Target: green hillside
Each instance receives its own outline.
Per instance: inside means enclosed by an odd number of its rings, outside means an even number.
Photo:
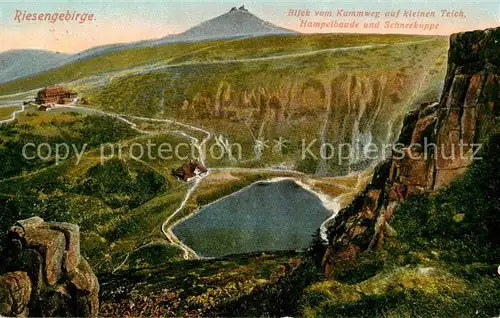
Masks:
[[[139,48],[107,53],[100,56],[72,63],[44,73],[17,80],[0,85],[0,95],[19,92],[56,84],[71,81],[98,74],[158,63],[165,65],[183,63],[207,62],[221,60],[231,60],[245,58],[253,58],[273,55],[298,53],[331,48],[373,44],[386,44],[425,39],[425,37],[418,36],[384,35],[329,35],[290,35],[262,37],[246,39],[207,41],[163,45],[146,48]]]
[[[497,153],[500,149],[500,135],[493,135],[481,155],[484,160],[477,160],[466,174],[435,194],[413,196],[398,209],[392,224],[397,235],[386,242],[383,250],[363,253],[355,264],[348,264],[335,270],[335,280],[315,283],[306,289],[300,304],[303,316],[309,317],[326,316],[347,317],[408,316],[473,317],[489,317],[497,315],[500,309],[498,272],[500,241],[498,230],[500,222],[498,193],[500,189],[499,161]]]
[[[223,159],[208,159],[211,166],[229,166],[260,167],[268,165],[285,164],[303,172],[321,175],[343,175],[354,169],[362,169],[371,163],[365,157],[342,159],[336,157],[323,160],[313,157],[304,158],[300,152],[303,141],[322,140],[334,145],[349,144],[353,149],[362,147],[369,140],[380,146],[395,139],[405,112],[421,103],[438,99],[445,70],[447,38],[406,35],[313,34],[309,35],[289,35],[175,44],[108,53],[98,57],[64,66],[40,75],[0,85],[0,94],[23,91],[47,85],[60,84],[77,91],[85,100],[85,106],[115,113],[172,119],[204,128],[233,144],[239,143],[242,148],[241,156],[235,160],[226,153]],[[283,137],[288,143],[285,150],[277,155],[269,144]],[[254,147],[257,141],[268,141],[267,147],[256,152]],[[319,143],[315,143],[310,149],[319,156]],[[211,146],[216,142],[213,138],[207,146]]]
[[[438,99],[445,70],[447,40],[440,38],[432,38],[413,43],[414,37],[399,36],[410,43],[343,51],[325,51],[310,55],[301,55],[284,58],[246,61],[223,64],[189,64],[171,67],[142,74],[126,74],[116,77],[109,83],[81,90],[91,106],[108,111],[143,116],[174,119],[202,127],[244,147],[243,156],[238,164],[255,166],[284,162],[297,166],[302,172],[315,173],[323,165],[323,174],[333,175],[345,174],[349,168],[333,159],[325,163],[309,158],[303,161],[298,153],[302,140],[324,139],[334,144],[346,143],[353,144],[357,139],[371,137],[376,144],[387,143],[394,139],[406,111],[421,103]],[[274,140],[282,136],[290,141],[286,154],[277,156],[267,149],[257,159],[253,147],[256,140]],[[393,41],[395,37],[375,36],[365,36],[366,43],[371,43],[370,39]],[[213,166],[233,164],[228,160],[211,161]],[[315,38],[319,47],[323,36],[303,36],[311,42]],[[364,165],[362,157],[358,162],[348,163]],[[314,150],[319,153],[317,143]],[[359,131],[352,131],[354,125]],[[341,41],[346,36],[339,36]],[[257,39],[246,39],[251,42]]]
[[[177,159],[158,162],[133,158],[135,153],[127,147],[131,143],[145,144],[149,138],[140,135],[123,122],[104,116],[87,116],[76,113],[50,113],[27,111],[12,125],[0,126],[0,158],[3,164],[0,170],[0,229],[3,234],[17,220],[37,215],[48,220],[77,223],[82,229],[82,252],[96,269],[111,269],[122,261],[124,253],[136,247],[161,237],[160,226],[167,216],[175,210],[184,197],[187,186],[170,175],[170,170],[179,166],[184,161]],[[42,156],[47,158],[30,160],[23,157],[21,149],[26,143],[40,144],[45,143],[55,148],[57,144],[65,143],[79,150],[86,148],[79,163],[74,154],[56,164],[55,155],[43,151]],[[122,155],[106,158],[101,164],[100,145],[118,142],[122,146]],[[152,142],[168,142],[174,145],[186,139],[172,135],[166,134],[153,138]],[[173,259],[179,256],[177,249],[172,247],[170,254]],[[27,155],[35,156],[34,146]]]
[[[197,135],[178,125],[157,125],[136,119],[135,123],[142,129],[152,132],[154,135],[141,134],[122,121],[106,116],[56,112],[39,112],[30,108],[12,124],[0,126],[0,189],[0,246],[4,241],[7,231],[17,220],[37,216],[53,221],[70,222],[81,226],[81,251],[96,272],[108,272],[118,268],[127,269],[156,265],[183,259],[182,251],[175,245],[169,244],[161,230],[163,223],[181,206],[190,185],[173,177],[171,171],[187,161],[179,157],[192,158],[191,150],[183,147],[179,151],[179,156],[166,159],[159,157],[158,152],[162,144],[169,144],[173,149],[179,144],[189,142],[179,131]],[[228,183],[223,179],[206,184],[191,198],[181,213],[172,219],[172,223],[193,212],[200,206],[216,200],[256,181],[268,177],[263,173],[233,175]],[[80,159],[73,153],[66,159],[57,162],[54,152],[50,155],[45,147],[41,153],[44,158],[27,159],[23,156],[22,147],[27,143],[51,145],[53,150],[59,144],[66,144],[79,151],[84,150]],[[114,156],[110,156],[109,145],[100,154],[103,145],[113,144],[121,149],[121,155],[116,148]],[[141,156],[139,148],[147,149],[151,143],[151,157],[145,153]],[[35,146],[27,151],[27,156],[35,156]]]
[[[37,215],[48,221],[66,221],[80,225],[82,253],[99,277],[102,288],[102,314],[111,316],[132,315],[302,316],[353,315],[416,315],[404,303],[391,302],[397,298],[417,303],[430,313],[442,302],[441,314],[473,313],[469,307],[453,302],[468,293],[474,294],[470,308],[479,308],[483,315],[493,313],[499,283],[490,278],[491,265],[482,256],[488,248],[479,242],[491,234],[488,228],[479,228],[481,218],[498,219],[491,213],[499,203],[493,199],[480,202],[473,199],[497,191],[495,181],[483,179],[497,162],[493,158],[474,166],[466,177],[434,196],[418,197],[408,201],[396,217],[394,226],[399,235],[385,246],[392,254],[374,252],[361,257],[360,261],[337,269],[334,282],[321,282],[321,269],[315,267],[311,255],[294,252],[263,253],[231,256],[215,260],[184,260],[189,251],[165,238],[165,229],[204,206],[257,181],[277,177],[294,176],[313,189],[348,202],[370,177],[368,158],[301,158],[301,142],[315,139],[337,145],[363,146],[370,142],[379,145],[395,140],[406,112],[420,104],[438,99],[446,69],[448,42],[447,38],[404,35],[356,35],[324,34],[264,37],[176,44],[114,52],[68,65],[42,74],[0,85],[0,94],[6,99],[29,98],[28,90],[57,83],[78,91],[82,106],[120,115],[136,125],[87,109],[87,114],[35,111],[31,108],[10,125],[0,127],[0,213],[0,230],[3,234],[17,220]],[[226,153],[220,158],[206,157],[206,166],[214,169],[198,183],[186,183],[173,177],[171,173],[188,159],[135,158],[133,143],[141,145],[168,143],[173,146],[190,141],[188,135],[200,141],[207,137],[206,129],[210,134],[207,149],[221,141],[242,146],[242,158],[233,158]],[[78,146],[89,144],[80,163],[74,155],[57,166],[53,155],[44,160],[27,160],[21,156],[22,146],[28,142],[55,144],[65,142]],[[122,156],[102,160],[99,147],[103,142],[122,146]],[[287,141],[284,151],[274,151],[273,141],[281,136]],[[480,302],[479,287],[487,285],[492,297]],[[365,176],[340,178],[355,170],[365,172]],[[260,153],[255,146],[257,141],[269,142]],[[197,157],[186,149],[180,153],[190,159]],[[433,268],[428,275],[422,275],[420,268]],[[474,204],[481,210],[478,215],[471,214]],[[310,149],[319,155],[319,142]],[[172,121],[154,121],[132,115]],[[16,92],[24,92],[18,96],[4,96]],[[138,304],[130,309],[130,299]],[[233,169],[234,167],[271,169]],[[468,204],[460,204],[463,196]],[[470,187],[480,190],[467,192]]]

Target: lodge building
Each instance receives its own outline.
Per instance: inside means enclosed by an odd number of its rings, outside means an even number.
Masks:
[[[76,92],[65,89],[62,87],[46,87],[38,92],[35,101],[38,104],[68,104],[74,102],[77,96]]]

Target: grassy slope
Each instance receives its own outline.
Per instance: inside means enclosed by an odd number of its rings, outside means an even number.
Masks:
[[[373,35],[297,35],[295,36],[272,36],[247,39],[208,41],[189,43],[172,44],[148,48],[129,49],[122,51],[109,53],[98,57],[76,62],[45,73],[10,82],[0,86],[0,95],[22,91],[69,81],[101,73],[134,67],[147,64],[153,64],[159,62],[170,64],[194,62],[258,57],[279,54],[284,52],[288,54],[328,48],[381,43],[393,43],[410,40],[418,40],[425,37],[392,35],[387,36]]]
[[[1,107],[0,110],[0,120],[2,120],[10,118],[13,112],[20,109],[20,107],[16,106],[12,106],[14,107]]]
[[[208,260],[186,261],[177,263],[173,266],[161,266],[138,270],[121,271],[115,275],[105,274],[98,276],[101,288],[100,311],[100,316],[204,316],[204,312],[213,309],[216,305],[252,291],[256,287],[270,285],[291,272],[301,263],[296,252],[280,252],[273,255],[267,254],[237,255],[215,260]]]
[[[440,88],[437,84],[444,74],[444,62],[447,42],[439,38],[430,41],[413,45],[395,46],[348,52],[327,52],[311,56],[301,56],[285,59],[213,65],[188,65],[175,67],[152,73],[133,75],[116,78],[109,85],[85,92],[92,106],[119,113],[171,118],[201,126],[243,146],[243,160],[251,160],[253,156],[253,135],[257,136],[262,124],[263,138],[270,140],[283,136],[291,141],[284,156],[277,156],[272,153],[272,147],[266,148],[262,162],[277,163],[286,161],[297,164],[302,171],[314,172],[316,162],[298,162],[297,153],[301,148],[302,138],[312,139],[318,137],[324,123],[326,98],[310,87],[323,87],[331,86],[334,94],[335,107],[340,110],[332,115],[331,140],[337,138],[343,112],[346,107],[356,108],[357,100],[347,107],[342,96],[347,91],[346,82],[361,83],[367,90],[365,101],[369,106],[361,121],[362,125],[373,112],[379,90],[386,90],[383,110],[379,112],[373,130],[377,142],[383,141],[387,122],[394,122],[395,130],[406,109],[421,102],[436,99]],[[390,43],[394,38],[382,36],[368,36],[362,42],[363,36],[353,36],[354,40],[336,35],[338,41],[358,41],[362,43],[383,42]],[[288,92],[292,95],[291,103],[278,110],[266,106],[272,95],[286,101]],[[326,46],[322,41],[327,36],[304,36],[311,46]],[[227,160],[211,161],[212,166],[234,164]],[[420,94],[414,93],[422,80],[425,91]],[[217,103],[223,105],[224,114],[217,114]],[[400,40],[411,41],[414,37],[400,36]],[[205,52],[219,56],[216,49]],[[248,162],[241,165],[251,166],[259,163]],[[259,39],[246,39],[244,43],[251,42]],[[244,102],[247,95],[251,104]]]
[[[0,153],[3,164],[0,170],[1,232],[5,232],[16,220],[38,215],[49,220],[64,221],[80,224],[82,231],[82,252],[97,269],[109,269],[121,262],[123,254],[140,245],[160,237],[159,227],[166,217],[175,210],[184,197],[187,185],[170,176],[170,170],[180,164],[180,160],[163,161],[158,158],[144,161],[131,159],[128,146],[132,141],[145,145],[149,138],[140,137],[126,125],[106,117],[84,116],[76,114],[27,112],[15,124],[2,127]],[[47,160],[26,160],[21,157],[21,147],[26,142],[57,144],[64,142],[75,145],[79,150],[85,142],[89,146],[81,162],[76,166],[74,156],[56,166],[52,157]],[[121,142],[123,154],[121,158],[110,159],[101,166],[99,144],[109,142]],[[153,138],[152,143],[168,142],[174,145],[186,139],[170,135],[163,135]],[[169,250],[169,255],[173,258],[178,257],[178,250]]]

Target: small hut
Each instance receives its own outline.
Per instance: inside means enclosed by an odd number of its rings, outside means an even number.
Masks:
[[[188,181],[196,177],[205,175],[207,171],[207,170],[202,164],[195,161],[195,162],[190,161],[190,162],[184,164],[180,167],[172,170],[172,174],[178,178],[185,181]]]

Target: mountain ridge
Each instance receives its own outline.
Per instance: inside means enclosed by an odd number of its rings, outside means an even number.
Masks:
[[[63,53],[46,50],[36,49],[15,49],[2,52],[0,52],[0,83],[12,80],[62,65],[65,63],[63,62],[72,56],[72,55]]]
[[[230,11],[216,17],[202,22],[192,27],[181,33],[167,35],[159,39],[149,40],[143,40],[127,43],[119,43],[107,44],[90,48],[74,54],[65,54],[64,58],[50,63],[37,63],[36,60],[24,67],[23,61],[15,64],[18,69],[14,68],[6,72],[2,62],[2,55],[11,51],[0,52],[0,66],[2,66],[2,72],[0,75],[0,83],[4,83],[24,77],[37,74],[75,62],[91,58],[107,53],[136,48],[141,48],[165,45],[186,42],[194,42],[221,39],[284,34],[297,34],[297,32],[280,27],[261,19],[247,10],[243,6],[239,9],[233,8]],[[63,54],[50,51],[44,51],[53,54]],[[28,52],[32,49],[26,49]]]

